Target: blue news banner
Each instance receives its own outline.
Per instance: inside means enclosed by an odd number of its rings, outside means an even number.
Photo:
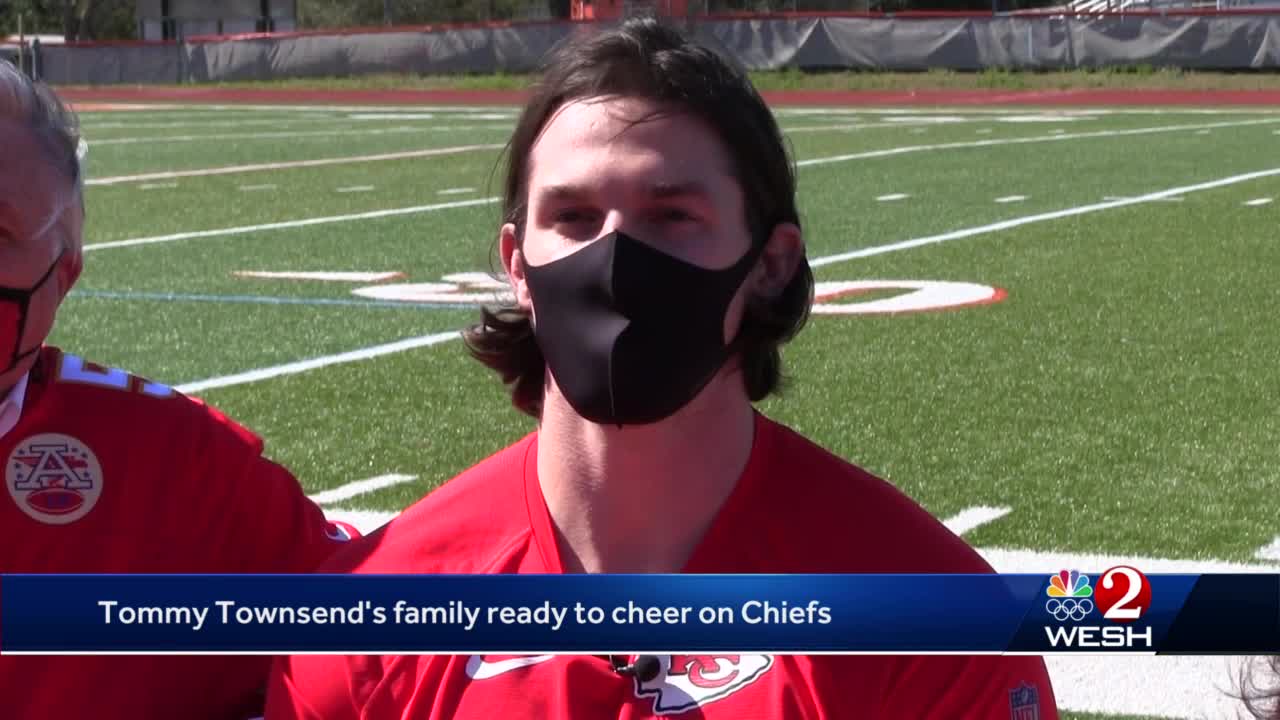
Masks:
[[[1135,568],[1120,567],[1093,574],[1065,570],[1051,575],[435,575],[0,575],[0,653],[55,654],[67,653],[194,652],[458,653],[833,652],[1027,652],[1280,653],[1280,575],[1144,575]]]

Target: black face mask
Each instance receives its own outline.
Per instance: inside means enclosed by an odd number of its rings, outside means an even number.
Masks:
[[[31,299],[50,278],[62,257],[64,250],[39,280],[30,289],[19,289],[0,286],[0,362],[8,362],[0,371],[0,374],[7,373],[28,357],[38,352],[41,344],[24,352],[21,348],[22,338],[25,332],[30,306]]]
[[[644,424],[663,420],[690,402],[711,380],[734,350],[724,342],[724,324],[729,305],[759,256],[762,246],[755,244],[732,267],[712,271],[678,259],[617,231],[576,252],[541,266],[525,266],[526,278],[536,312],[535,337],[559,387],[576,412],[590,421],[603,424]]]

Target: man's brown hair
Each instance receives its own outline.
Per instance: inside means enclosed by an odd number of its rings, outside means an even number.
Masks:
[[[533,144],[553,114],[567,103],[590,98],[625,97],[651,101],[661,108],[656,115],[687,114],[707,124],[719,137],[730,153],[733,171],[743,193],[747,224],[753,245],[764,244],[778,223],[800,224],[795,201],[795,171],[771,111],[744,75],[715,53],[688,40],[679,31],[651,19],[629,21],[617,28],[577,38],[553,53],[522,112],[508,147],[503,203],[504,223],[514,223],[518,243],[522,243],[527,219],[529,164]],[[789,283],[776,296],[748,298],[737,342],[747,395],[754,402],[774,392],[782,381],[780,345],[792,338],[805,323],[813,300],[813,274],[804,258]],[[529,314],[516,306],[482,311],[482,319],[463,334],[471,354],[493,370],[511,387],[514,406],[536,418],[541,412],[546,363],[535,339]]]

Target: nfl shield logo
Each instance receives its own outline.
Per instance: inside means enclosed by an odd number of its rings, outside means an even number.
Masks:
[[[1039,720],[1039,703],[1037,690],[1034,686],[1024,683],[1020,687],[1010,690],[1010,708],[1012,720]]]

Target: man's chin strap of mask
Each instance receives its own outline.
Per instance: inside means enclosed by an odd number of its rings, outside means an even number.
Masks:
[[[49,279],[53,274],[66,251],[65,247],[38,281],[29,289],[11,288],[0,286],[0,303],[12,303],[18,307],[16,326],[12,340],[12,349],[9,350],[0,344],[0,353],[8,350],[9,362],[0,370],[0,374],[8,373],[26,359],[40,350],[43,342],[43,337],[35,347],[22,351],[22,340],[25,333],[32,298]],[[0,339],[5,336],[0,332]]]

